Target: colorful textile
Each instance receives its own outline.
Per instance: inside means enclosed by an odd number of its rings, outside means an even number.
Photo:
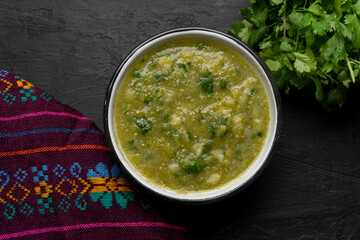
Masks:
[[[70,107],[61,103],[54,98],[34,86],[30,83],[4,70],[0,70],[0,239],[24,238],[29,239],[189,239],[188,232],[182,227],[168,223],[152,209],[151,204],[140,194],[135,191],[111,156],[109,149],[106,145],[103,133],[98,129],[92,121]]]

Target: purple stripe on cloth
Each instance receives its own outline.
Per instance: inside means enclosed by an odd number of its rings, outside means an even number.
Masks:
[[[69,133],[86,132],[103,135],[103,133],[102,132],[87,128],[74,129],[64,128],[45,128],[43,129],[37,129],[20,132],[8,133],[0,133],[0,138],[5,137],[15,137],[29,135],[33,134],[46,133]]]
[[[48,115],[59,116],[70,117],[82,120],[90,120],[89,118],[73,114],[62,112],[58,112],[42,111],[44,112],[40,112],[28,113],[19,115],[8,117],[0,117],[0,121],[7,121],[16,120],[24,118],[31,117],[41,116]]]
[[[106,223],[94,223],[74,225],[70,226],[56,227],[52,227],[32,230],[8,234],[0,235],[0,240],[4,239],[8,239],[26,236],[30,235],[41,234],[51,232],[62,232],[81,229],[100,228],[110,228],[117,227],[115,228],[130,227],[158,227],[170,229],[180,231],[187,231],[185,228],[161,222],[126,222],[110,223]]]

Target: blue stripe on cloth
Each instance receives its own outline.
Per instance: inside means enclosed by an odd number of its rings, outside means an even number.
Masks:
[[[86,128],[77,129],[59,128],[45,128],[43,129],[38,129],[25,131],[21,132],[11,133],[0,133],[0,137],[15,137],[33,134],[42,133],[48,133],[52,132],[59,133],[69,133],[84,132],[88,132],[90,133],[103,135],[103,133],[102,132]]]

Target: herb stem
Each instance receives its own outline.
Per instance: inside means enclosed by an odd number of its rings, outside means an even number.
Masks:
[[[277,21],[268,26],[265,26],[269,28],[273,27],[273,26],[278,24],[282,22],[281,20],[279,21]]]
[[[360,64],[360,61],[357,60],[352,58],[349,58],[349,60],[355,63]]]
[[[330,74],[326,73],[325,74],[322,70],[321,72],[329,79],[331,79],[329,80],[333,83],[337,83],[332,77]],[[321,70],[321,69],[320,68],[320,70]]]
[[[284,24],[283,22],[284,26],[284,35],[283,33],[284,37],[284,41],[286,41],[286,16],[287,0],[284,0],[283,5],[284,3],[284,9],[283,20]]]
[[[348,68],[350,72],[350,75],[353,83],[355,83],[355,77],[352,67],[351,67],[349,59],[347,53],[346,55],[346,60]]]
[[[284,25],[284,29],[283,33],[284,41],[286,41],[286,13],[284,13],[283,20]]]

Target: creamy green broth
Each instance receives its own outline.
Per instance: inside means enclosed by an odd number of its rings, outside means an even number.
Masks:
[[[141,174],[154,183],[179,192],[196,191],[216,188],[227,183],[241,174],[256,158],[261,150],[267,135],[269,122],[269,105],[265,89],[253,68],[241,57],[230,50],[214,43],[189,41],[178,41],[169,43],[149,52],[132,67],[123,82],[117,94],[115,109],[116,130],[119,142],[127,158]]]

